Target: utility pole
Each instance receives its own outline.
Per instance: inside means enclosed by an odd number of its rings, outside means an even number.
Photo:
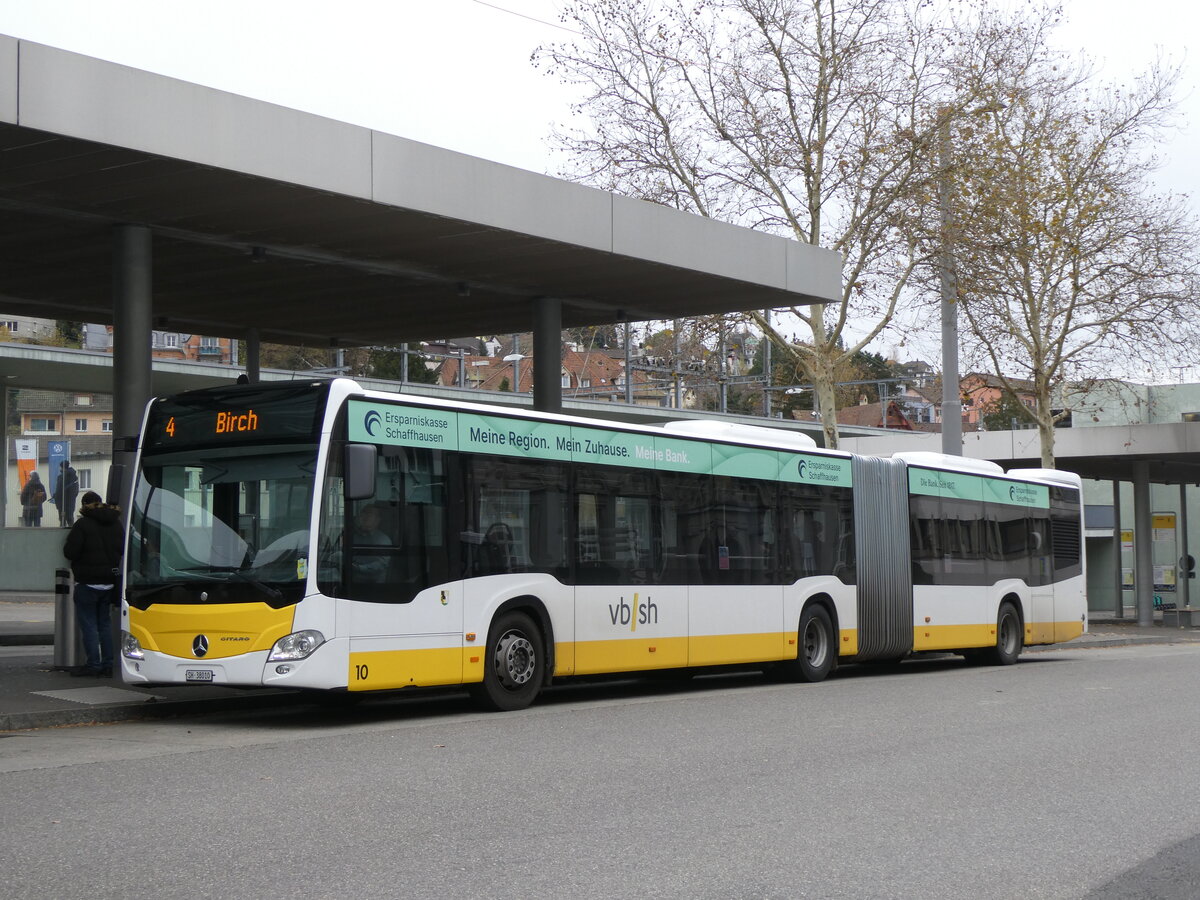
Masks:
[[[939,176],[938,185],[941,234],[940,287],[941,301],[942,381],[942,453],[949,455],[962,455],[962,430],[959,379],[956,267],[952,243],[953,225],[951,205],[950,164],[950,109],[944,108],[938,112],[943,119],[939,127]]]

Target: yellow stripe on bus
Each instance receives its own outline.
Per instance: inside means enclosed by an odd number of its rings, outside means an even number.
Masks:
[[[348,691],[381,690],[421,686],[453,685],[463,683],[464,650],[459,647],[363,652],[353,652],[349,654]]]
[[[192,660],[199,658],[193,653],[193,645],[198,635],[206,637],[208,648],[202,659],[208,660],[226,658],[250,652],[269,650],[277,640],[292,631],[294,607],[275,609],[260,603],[238,604],[156,604],[145,610],[130,608],[129,630],[143,648],[176,657]]]
[[[557,644],[558,663],[555,675],[583,674],[706,666],[730,665],[795,659],[798,654],[797,637],[794,632],[697,636],[651,639],[620,639]],[[839,656],[851,656],[857,653],[857,630],[844,628],[840,633]],[[574,658],[575,670],[569,671],[563,663],[568,658]]]
[[[924,625],[914,628],[912,651],[923,651],[994,646],[996,642],[996,624],[969,624],[940,626]]]
[[[795,658],[798,650],[793,633],[760,633],[659,638],[637,638],[555,643],[555,675],[581,675],[766,662]],[[483,680],[486,662],[484,646],[474,646],[352,653],[349,658],[348,684],[351,691],[395,689],[412,686],[429,686],[477,683]],[[994,624],[945,626],[924,626],[914,629],[914,651],[961,649],[994,646],[996,639]],[[857,629],[843,629],[840,633],[839,656],[853,656],[857,651]],[[1082,623],[1052,623],[1057,633],[1073,631],[1072,638],[1082,633]]]
[[[1069,620],[1062,622],[1056,621],[1053,625],[1053,634],[1055,642],[1062,642],[1072,640],[1082,636],[1083,632],[1083,624],[1082,620]]]
[[[787,639],[783,633],[759,633],[757,634],[707,635],[692,636],[689,640],[689,652],[688,665],[693,666],[723,665],[781,660],[785,658],[796,658],[796,644],[787,645]]]
[[[660,668],[678,668],[687,666],[688,637],[659,637],[652,638],[620,639],[576,642],[574,646],[575,652],[575,675],[648,670]]]
[[[972,624],[968,625],[933,626],[925,625],[914,628],[913,651],[949,650],[994,647],[997,640],[995,624]],[[1027,623],[1025,629],[1025,643],[1030,644],[1051,642],[1036,640],[1032,637],[1039,634],[1053,635],[1055,642],[1067,641],[1083,635],[1082,621],[1075,621],[1046,623]]]

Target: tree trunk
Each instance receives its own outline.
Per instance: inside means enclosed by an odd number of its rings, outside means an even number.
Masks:
[[[1053,418],[1039,415],[1037,423],[1041,456],[1041,468],[1055,469],[1054,445],[1055,437],[1055,428]]]

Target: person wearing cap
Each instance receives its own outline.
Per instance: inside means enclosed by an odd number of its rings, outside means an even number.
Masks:
[[[116,602],[116,587],[124,540],[119,508],[105,504],[99,494],[89,490],[82,496],[79,518],[72,524],[62,552],[69,561],[75,582],[74,601],[77,622],[82,636],[86,664],[70,674],[77,675],[111,676],[113,661],[110,609]]]

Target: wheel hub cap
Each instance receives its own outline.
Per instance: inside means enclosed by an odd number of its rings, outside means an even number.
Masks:
[[[507,688],[511,689],[520,687],[527,683],[533,676],[536,664],[534,649],[530,641],[519,633],[510,633],[503,636],[497,644],[495,656],[496,669],[502,683]]]

